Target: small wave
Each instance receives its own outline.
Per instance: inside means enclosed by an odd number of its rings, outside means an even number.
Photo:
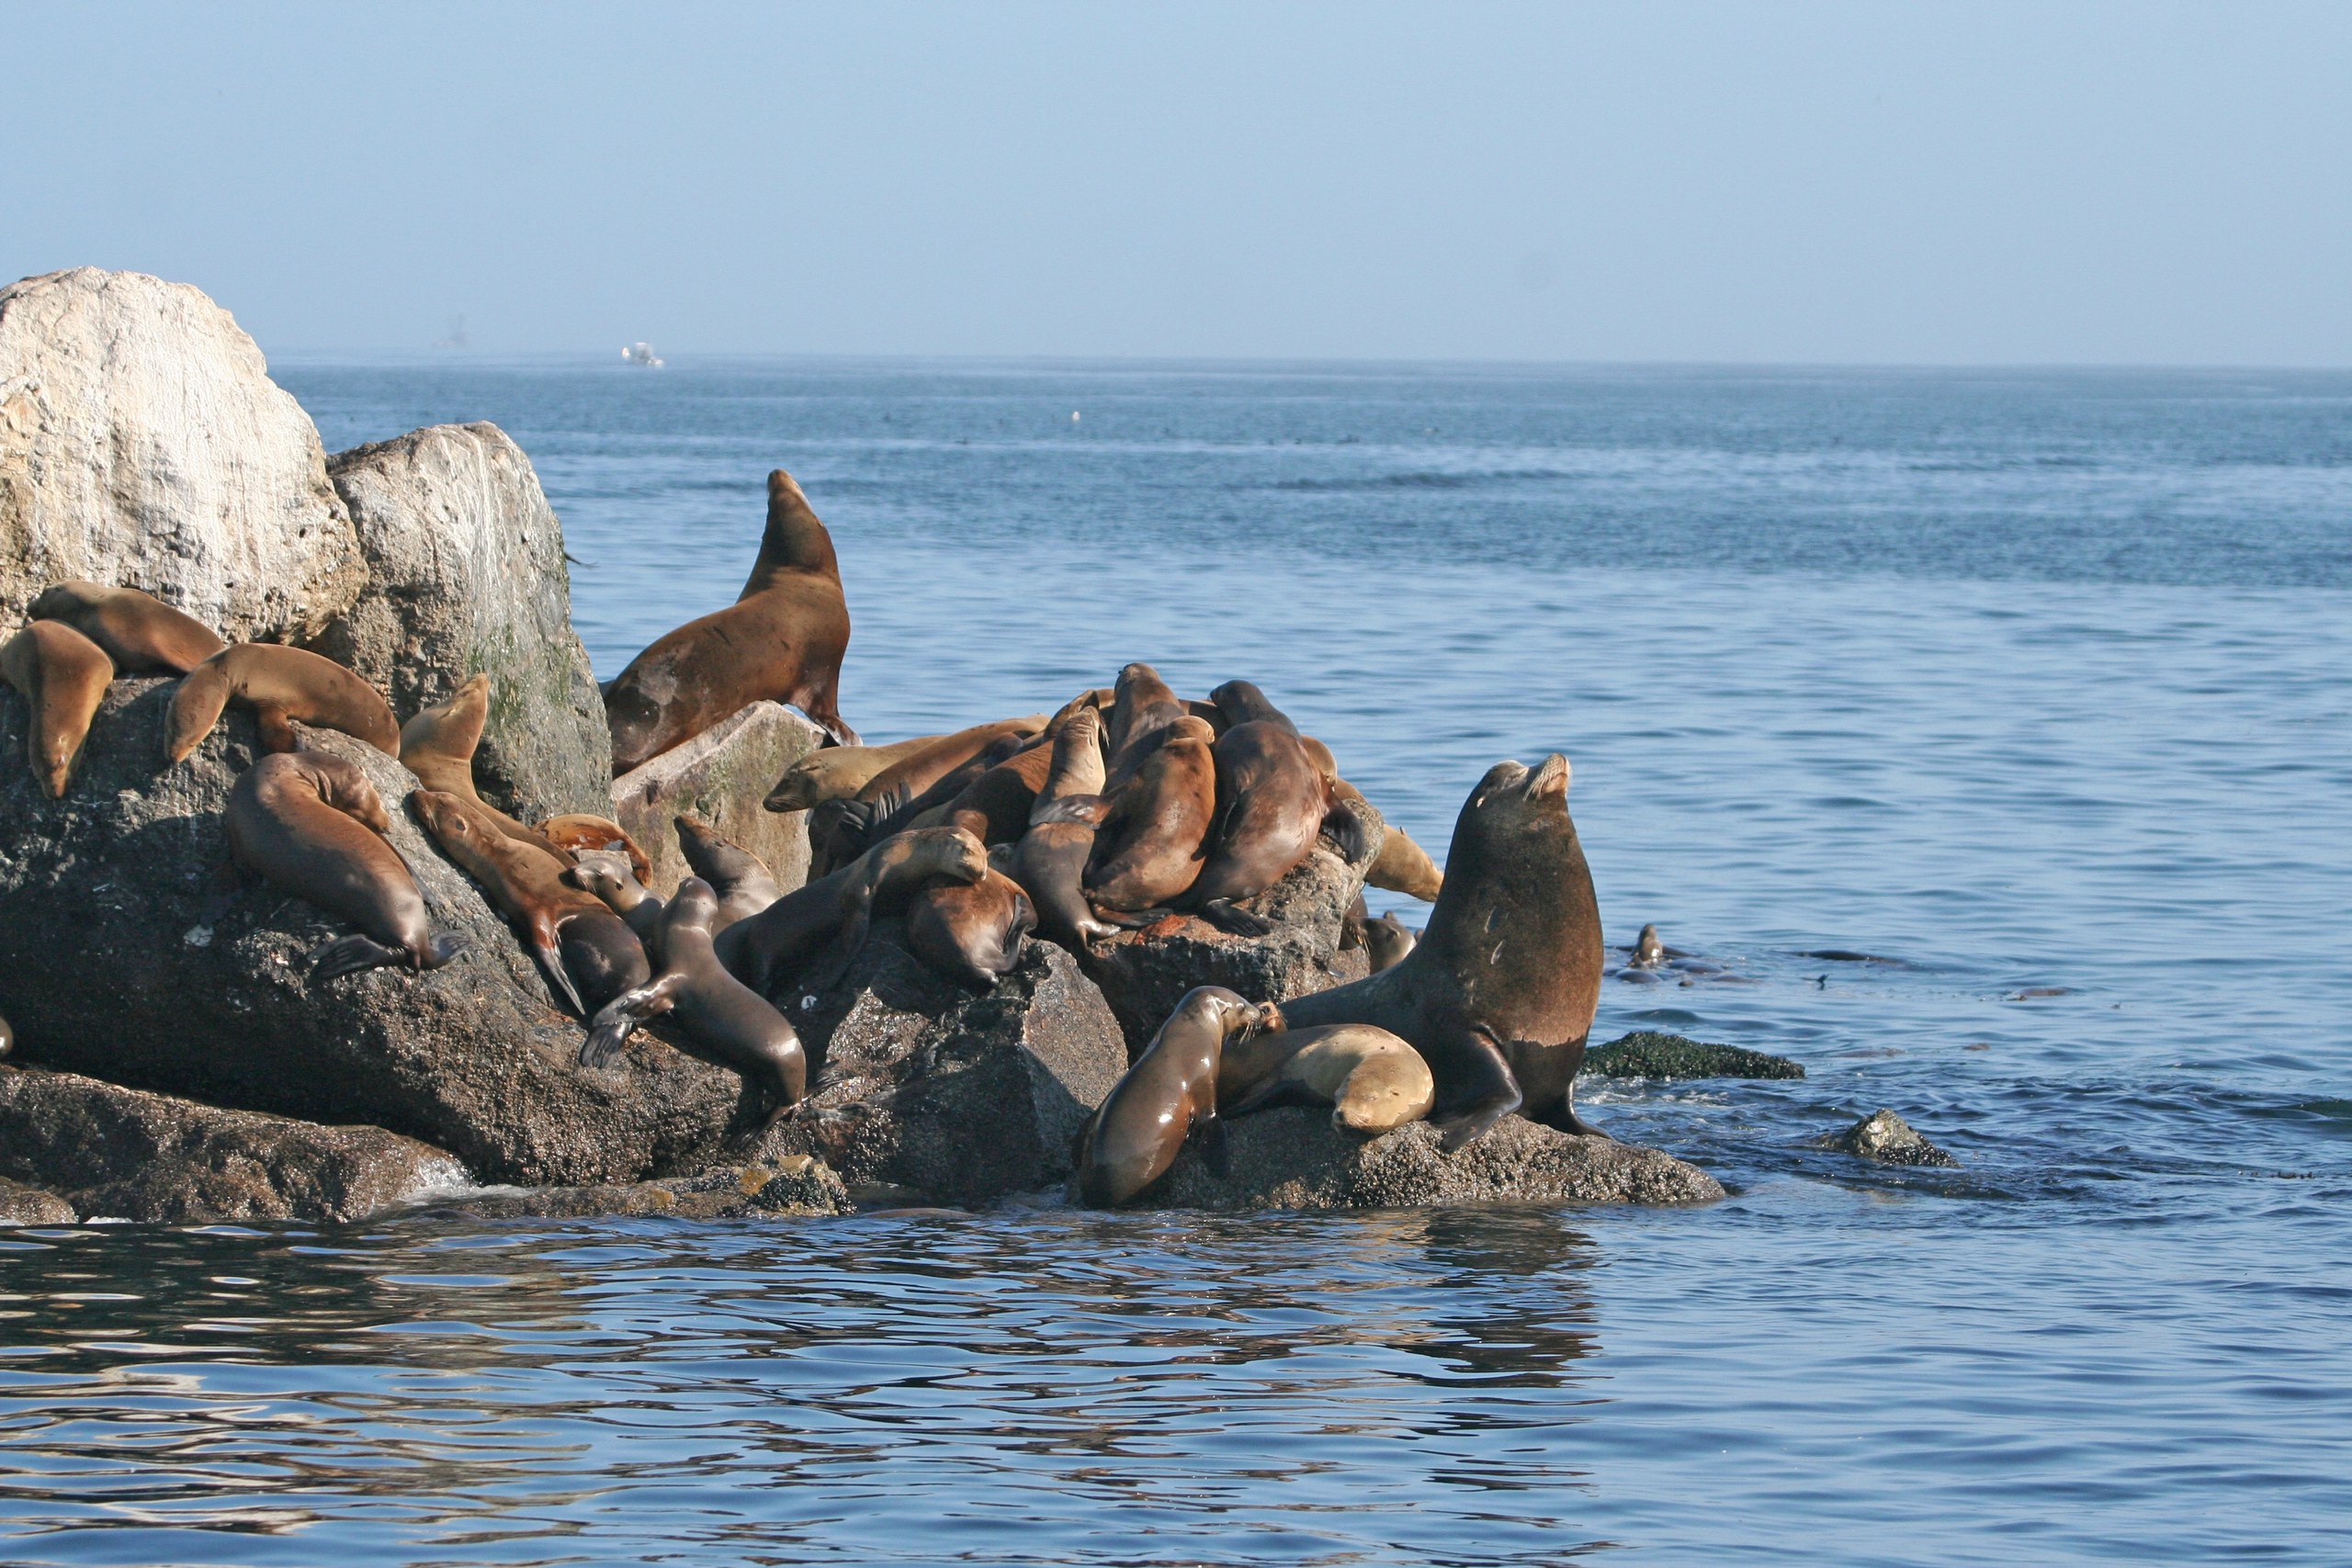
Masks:
[[[1562,469],[1521,468],[1466,472],[1415,471],[1385,475],[1341,479],[1298,479],[1274,481],[1269,488],[1280,491],[1360,491],[1396,489],[1465,489],[1489,483],[1565,481],[1583,477]]]

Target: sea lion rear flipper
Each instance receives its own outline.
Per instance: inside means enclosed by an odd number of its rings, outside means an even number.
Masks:
[[[1272,923],[1257,915],[1241,908],[1230,899],[1218,898],[1204,903],[1198,911],[1200,917],[1217,929],[1229,934],[1246,938],[1264,937],[1274,930]]]
[[[1351,866],[1368,865],[1378,852],[1372,840],[1369,824],[1356,807],[1357,797],[1341,795],[1335,798],[1319,829],[1330,837],[1338,847],[1343,860]]]
[[[1565,1091],[1559,1103],[1549,1111],[1535,1118],[1549,1126],[1577,1135],[1596,1137],[1615,1143],[1612,1135],[1583,1119],[1577,1111],[1573,1098],[1574,1083],[1572,1079]]]
[[[1483,1026],[1472,1025],[1462,1045],[1461,1057],[1443,1114],[1433,1114],[1428,1119],[1441,1131],[1442,1151],[1452,1154],[1484,1135],[1501,1117],[1521,1107],[1523,1095],[1495,1035]]]
[[[673,972],[618,995],[596,1014],[578,1056],[578,1065],[588,1069],[604,1068],[616,1064],[628,1035],[648,1018],[672,1007],[671,995],[684,980],[683,973]]]
[[[1126,930],[1137,930],[1167,918],[1175,911],[1166,908],[1136,911],[1124,911],[1110,909],[1090,901],[1089,905],[1099,919],[1112,926]]]
[[[443,933],[432,938],[428,945],[428,961],[423,964],[424,969],[436,968],[449,962],[467,949],[467,943],[463,938],[454,933]]]
[[[366,936],[354,933],[322,945],[308,955],[311,985],[373,968],[406,964],[411,959],[406,950],[389,946]]]
[[[1247,1115],[1272,1107],[1287,1096],[1294,1087],[1277,1072],[1270,1076],[1249,1090],[1236,1102],[1229,1106],[1220,1105],[1218,1113],[1220,1121]]]

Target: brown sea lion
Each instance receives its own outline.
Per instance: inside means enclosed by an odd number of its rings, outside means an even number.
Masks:
[[[863,785],[889,765],[944,738],[934,734],[881,746],[825,746],[794,761],[763,802],[767,810],[780,812],[807,809],[828,800],[853,798]]]
[[[1030,822],[1012,858],[1008,873],[1028,893],[1036,912],[1041,934],[1075,953],[1083,953],[1085,943],[1114,934],[1116,928],[1098,919],[1084,896],[1083,877],[1096,838],[1096,822],[1108,807],[1099,797],[1106,774],[1100,741],[1101,714],[1091,705],[1072,715],[1055,741],[1051,771],[1032,808]]]
[[[350,734],[392,757],[400,754],[400,728],[384,696],[354,671],[326,658],[294,648],[271,644],[235,644],[206,659],[180,681],[169,709],[166,750],[169,762],[180,762],[211,732],[228,701],[235,700],[254,708],[264,748],[274,752],[291,751],[298,745],[289,721],[298,721]]]
[[[364,771],[346,760],[319,750],[266,754],[235,779],[223,813],[233,863],[274,886],[358,927],[360,932],[325,943],[309,955],[312,983],[376,967],[402,965],[418,972],[449,962],[464,944],[455,934],[432,934],[426,908],[411,870],[389,840],[389,819],[383,802]]]
[[[1373,886],[1433,903],[1443,888],[1443,875],[1428,853],[1401,829],[1390,823],[1385,829],[1379,851],[1365,878]]]
[[[1345,1132],[1374,1135],[1426,1116],[1434,1102],[1434,1080],[1427,1064],[1408,1042],[1384,1029],[1360,1023],[1294,1030],[1271,1027],[1226,1049],[1220,1063],[1217,1091],[1220,1114],[1232,1118],[1281,1103],[1304,1101],[1333,1106],[1333,1125]]]
[[[1111,1091],[1086,1127],[1078,1160],[1077,1185],[1081,1201],[1092,1207],[1115,1207],[1140,1193],[1173,1164],[1187,1137],[1198,1133],[1213,1163],[1222,1161],[1223,1130],[1217,1115],[1219,1069],[1224,1052],[1261,1027],[1277,1026],[1278,1013],[1221,987],[1201,987],[1186,994],[1144,1051]]]
[[[474,784],[473,761],[488,716],[490,677],[478,671],[440,702],[422,708],[401,728],[398,754],[401,762],[427,788],[459,795],[481,807],[507,837],[544,849],[557,848],[544,832],[526,825],[481,801]]]
[[[989,871],[986,848],[959,829],[941,828],[910,831],[887,840],[843,867],[783,896],[767,908],[717,933],[715,951],[731,974],[762,995],[773,998],[786,983],[821,993],[838,980],[864,943],[874,914],[897,908],[926,882],[940,876],[978,882]],[[831,942],[838,959],[814,976],[804,974],[807,964]]]
[[[793,705],[846,746],[859,741],[836,707],[840,664],[852,631],[833,544],[797,483],[781,468],[768,475],[768,514],[756,562],[736,604],[666,634],[639,654],[605,691],[616,774],[623,773],[713,727],[758,700]]]
[[[1646,924],[1642,927],[1630,956],[1631,964],[1639,967],[1656,967],[1665,963],[1668,953],[1655,924]]]
[[[933,970],[982,990],[992,988],[996,980],[1017,962],[1022,939],[1036,926],[1035,908],[1022,886],[993,868],[972,884],[940,876],[923,885],[910,902],[907,927],[909,947]]]
[[[1555,753],[1532,770],[1510,761],[1490,769],[1462,807],[1452,840],[1447,881],[1417,947],[1397,965],[1361,981],[1283,1004],[1283,1016],[1295,1029],[1349,1022],[1383,1026],[1411,1043],[1435,1073],[1439,1094],[1438,1123],[1450,1149],[1470,1142],[1513,1109],[1566,1132],[1596,1134],[1576,1113],[1571,1091],[1597,1006],[1605,956],[1590,874],[1566,804],[1571,771],[1566,758]]]
[[[1043,730],[1047,719],[1039,714],[970,728],[944,738],[899,760],[867,781],[853,797],[825,802],[811,809],[806,827],[811,845],[811,874],[820,876],[848,863],[884,836],[877,830],[885,821],[929,805],[928,793],[965,769],[967,782],[1009,751],[1008,739],[1015,744]],[[952,784],[941,799],[949,798],[963,784]]]
[[[665,901],[644,887],[627,854],[611,850],[583,850],[576,853],[573,864],[561,873],[562,880],[594,895],[625,921],[645,949],[649,961],[658,961],[661,953],[658,942],[659,925]]]
[[[1295,725],[1279,716],[1233,724],[1214,745],[1218,817],[1211,835],[1205,863],[1182,901],[1225,929],[1260,936],[1271,929],[1263,919],[1231,907],[1263,892],[1305,860],[1321,832],[1329,831],[1350,863],[1361,863],[1370,852],[1368,823],[1356,812],[1354,792],[1340,793],[1304,746]]]
[[[1109,784],[1114,787],[1135,773],[1145,757],[1158,743],[1159,735],[1178,720],[1189,716],[1188,707],[1148,664],[1137,662],[1125,666],[1119,674],[1114,701],[1106,716],[1103,731]],[[1207,740],[1215,742],[1215,727],[1208,727]]]
[[[531,829],[563,854],[575,860],[584,853],[610,852],[623,856],[639,883],[650,882],[652,874],[649,857],[624,829],[610,818],[592,813],[566,813],[548,818]]]
[[[1100,910],[1133,911],[1165,907],[1192,886],[1204,863],[1206,837],[1216,812],[1216,783],[1209,726],[1186,715],[1166,726],[1130,779],[1111,784],[1085,884],[1091,902]]]
[[[74,580],[51,587],[32,602],[28,618],[58,620],[71,626],[102,648],[121,672],[185,674],[228,645],[201,622],[141,591]]]
[[[456,794],[420,788],[410,795],[411,807],[449,859],[469,874],[517,931],[553,987],[582,1017],[649,977],[650,966],[642,946],[625,922],[592,893],[562,880],[567,867],[551,850],[509,838],[492,818],[488,808]]]
[[[673,819],[682,852],[695,874],[714,888],[718,902],[711,922],[714,934],[739,920],[763,910],[776,901],[782,891],[768,866],[755,854],[722,836],[715,828],[691,814],[679,814]]]
[[[763,1132],[801,1101],[806,1092],[807,1058],[797,1033],[775,1008],[728,973],[714,953],[712,928],[720,900],[709,884],[692,875],[683,880],[662,913],[658,944],[662,956],[658,969],[646,980],[608,1001],[596,1015],[579,1057],[581,1066],[597,1068],[616,1065],[628,1036],[648,1019],[668,1010],[676,1018],[691,1053],[737,1072],[748,1086],[764,1093],[770,1109],[759,1130]]]
[[[1059,769],[1068,771],[1060,794],[1099,794],[1102,776],[1100,744],[1101,713],[1089,693],[1063,706],[1036,737],[977,777],[944,805],[913,818],[911,826],[948,825],[963,828],[990,846],[1020,842],[1028,830],[1034,807],[1047,797],[1047,787]],[[1083,745],[1063,743],[1073,726],[1079,727]],[[1085,748],[1092,750],[1091,765],[1081,760]]]
[[[63,795],[94,718],[117,668],[100,646],[65,622],[36,619],[0,646],[0,680],[23,694],[28,705],[28,754],[33,772],[53,799]]]
[[[1419,933],[1406,925],[1393,910],[1376,919],[1364,922],[1363,935],[1371,973],[1375,974],[1393,967],[1409,954],[1418,943]]]

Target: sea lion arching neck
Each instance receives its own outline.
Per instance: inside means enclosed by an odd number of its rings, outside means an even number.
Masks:
[[[777,577],[785,573],[816,572],[839,577],[838,560],[828,531],[815,514],[797,483],[780,468],[770,475],[768,512],[760,549],[739,601],[773,586]]]

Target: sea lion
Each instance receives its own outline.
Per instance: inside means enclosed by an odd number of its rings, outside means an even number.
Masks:
[[[836,707],[840,664],[852,631],[834,546],[797,484],[780,468],[768,476],[768,512],[758,557],[736,604],[666,634],[639,654],[604,691],[617,775],[718,724],[755,701],[772,700],[795,705],[845,746],[859,741]]]
[[[401,762],[427,788],[458,795],[480,806],[506,837],[569,857],[544,831],[527,826],[481,800],[474,783],[473,761],[488,716],[490,677],[478,671],[440,702],[421,709],[400,728],[398,754]]]
[[[562,880],[566,866],[551,850],[509,838],[492,818],[488,808],[453,793],[420,788],[410,795],[410,806],[445,853],[472,878],[517,931],[553,987],[583,1019],[620,993],[646,981],[650,969],[643,948],[630,929],[594,894]]]
[[[274,886],[358,927],[360,931],[323,944],[309,955],[312,983],[376,967],[401,965],[419,972],[447,964],[464,945],[454,934],[433,935],[425,906],[410,868],[390,841],[387,808],[363,769],[342,758],[320,750],[266,754],[235,779],[223,811],[233,863]]]
[[[1634,966],[1646,968],[1660,965],[1666,961],[1668,953],[1654,923],[1643,925],[1631,953],[1630,962]]]
[[[625,921],[644,948],[650,961],[659,960],[658,931],[665,901],[645,888],[626,854],[616,851],[587,850],[577,852],[573,864],[560,874],[563,881],[594,895]]]
[[[1444,876],[1425,851],[1393,823],[1386,825],[1380,849],[1365,878],[1372,886],[1432,903],[1442,890]]]
[[[1259,1028],[1272,1025],[1280,1015],[1222,987],[1201,987],[1186,994],[1144,1051],[1114,1086],[1086,1127],[1078,1160],[1077,1183],[1081,1202],[1096,1207],[1114,1207],[1135,1197],[1172,1166],[1187,1137],[1198,1133],[1213,1163],[1222,1163],[1223,1128],[1217,1114],[1219,1070],[1224,1051]]]
[[[565,856],[575,860],[586,853],[610,852],[622,856],[639,883],[650,883],[652,874],[649,857],[626,830],[610,818],[591,813],[566,813],[548,818],[531,830]]]
[[[0,646],[0,681],[18,690],[28,704],[28,754],[33,772],[53,799],[62,797],[96,712],[115,674],[115,664],[100,646],[65,622],[36,619]]]
[[[1408,1042],[1384,1029],[1360,1023],[1293,1030],[1269,1027],[1246,1042],[1228,1046],[1220,1062],[1217,1093],[1220,1115],[1237,1117],[1280,1103],[1302,1100],[1333,1106],[1332,1125],[1344,1132],[1375,1135],[1427,1115],[1434,1101],[1434,1081],[1428,1065]]]
[[[1132,911],[1165,907],[1193,886],[1204,862],[1206,836],[1215,815],[1217,782],[1208,725],[1185,715],[1158,731],[1159,740],[1125,784],[1113,782],[1084,886],[1097,910]]]
[[[880,840],[879,825],[924,801],[927,792],[1011,739],[1023,739],[1041,731],[1047,721],[1042,714],[967,728],[908,754],[868,780],[852,797],[823,802],[811,810],[806,825],[811,846],[811,874],[820,876],[844,865]],[[975,776],[992,761],[975,768],[969,776]]]
[[[935,971],[985,991],[1017,961],[1022,940],[1036,924],[1035,909],[1022,886],[993,868],[975,883],[937,876],[922,886],[910,903],[907,924],[908,944],[914,953]]]
[[[34,600],[28,612],[28,619],[48,619],[67,623],[105,650],[119,670],[126,673],[187,673],[228,645],[203,623],[139,590],[75,580],[51,587]]]
[[[1032,808],[1029,826],[1012,856],[1008,874],[1026,891],[1037,914],[1040,934],[1080,954],[1086,943],[1114,934],[1116,928],[1097,918],[1083,893],[1083,876],[1097,836],[1096,823],[1108,808],[1098,797],[1106,774],[1100,741],[1101,713],[1091,705],[1073,714],[1054,743],[1051,771]]]
[[[1265,920],[1233,907],[1265,891],[1304,861],[1321,832],[1330,832],[1344,859],[1354,864],[1370,857],[1369,825],[1357,810],[1354,792],[1340,793],[1306,750],[1294,725],[1263,718],[1233,725],[1213,746],[1218,818],[1210,834],[1204,864],[1182,901],[1226,930],[1247,935],[1262,935],[1272,929]]]
[[[1419,942],[1419,933],[1405,925],[1394,910],[1363,924],[1363,937],[1372,973],[1376,974],[1393,967],[1408,956]]]
[[[712,928],[721,900],[708,883],[693,876],[684,879],[663,911],[660,930],[661,966],[649,979],[613,998],[598,1011],[579,1055],[580,1066],[594,1069],[614,1065],[629,1033],[649,1018],[673,1010],[693,1054],[736,1071],[749,1087],[763,1092],[770,1105],[762,1133],[800,1102],[806,1092],[807,1058],[797,1033],[775,1008],[728,973],[714,954]]]
[[[1187,706],[1148,663],[1135,662],[1124,667],[1118,677],[1114,700],[1103,726],[1109,785],[1115,787],[1139,769],[1146,755],[1158,744],[1157,737],[1178,720],[1190,716]],[[1215,742],[1215,728],[1208,727],[1207,740]]]
[[[1083,694],[1056,714],[1041,733],[978,775],[943,806],[911,818],[910,826],[947,825],[963,828],[990,846],[1016,843],[1026,835],[1033,813],[1057,769],[1080,767],[1078,750],[1063,748],[1062,739],[1074,725],[1081,725],[1085,746],[1094,748],[1094,764],[1082,775],[1073,773],[1065,782],[1062,794],[1098,794],[1102,784],[1099,733],[1102,716],[1089,696]],[[1081,791],[1079,785],[1090,778],[1093,786]]]
[[[1532,770],[1511,761],[1492,767],[1467,798],[1453,830],[1446,884],[1417,947],[1397,965],[1361,981],[1283,1004],[1283,1014],[1293,1028],[1354,1022],[1385,1027],[1415,1045],[1435,1074],[1445,1147],[1458,1149],[1513,1109],[1570,1133],[1599,1134],[1576,1113],[1571,1091],[1595,1012],[1605,956],[1589,872],[1567,809],[1569,761],[1555,752]]]
[[[765,809],[778,813],[809,808],[829,800],[852,798],[864,784],[889,765],[944,738],[934,734],[881,746],[825,746],[792,762],[763,802]]]
[[[777,900],[781,891],[772,872],[757,855],[741,848],[692,814],[678,814],[673,820],[682,852],[695,874],[713,888],[718,902],[711,922],[714,934],[739,920],[763,910]]]
[[[392,757],[400,754],[401,730],[384,697],[354,671],[324,657],[298,649],[274,644],[235,644],[206,659],[180,681],[169,709],[166,752],[169,762],[182,761],[211,731],[228,701],[236,700],[254,708],[264,747],[274,753],[294,750],[297,744],[289,721],[300,721],[348,733]]]
[[[14,1027],[4,1016],[0,1016],[0,1060],[4,1060],[13,1053],[16,1042],[16,1032]]]
[[[928,880],[943,876],[976,883],[989,871],[986,848],[959,829],[943,828],[910,831],[887,840],[842,868],[782,897],[765,909],[717,933],[715,951],[731,974],[762,995],[771,997],[787,981],[821,992],[831,987],[864,944],[874,913],[896,908]],[[830,941],[839,958],[816,978],[802,977],[799,970]]]

